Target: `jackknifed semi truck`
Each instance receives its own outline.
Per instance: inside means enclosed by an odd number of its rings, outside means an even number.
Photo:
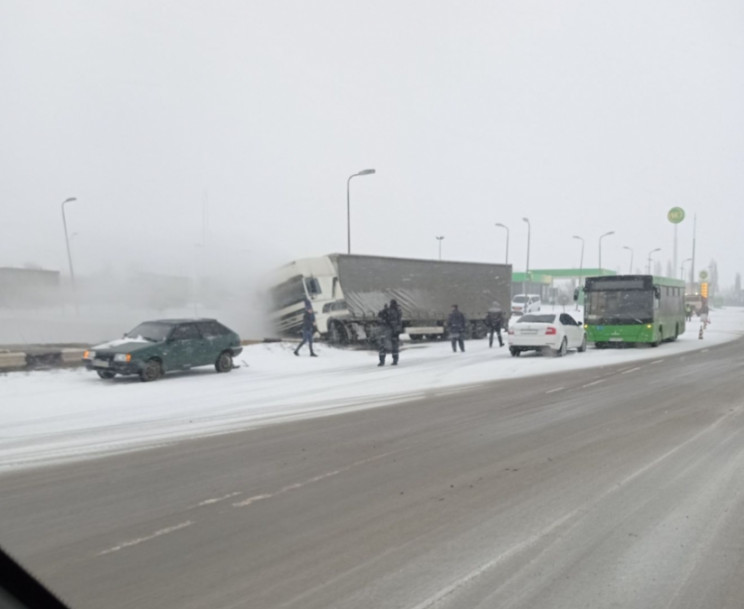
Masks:
[[[468,334],[478,339],[486,335],[485,319],[489,308],[498,301],[507,319],[511,300],[512,265],[400,258],[336,253],[318,257],[296,260],[276,270],[270,281],[270,317],[276,331],[282,336],[299,336],[306,302],[312,303],[318,332],[322,338],[333,344],[347,344],[363,342],[375,338],[378,327],[378,312],[394,298],[402,310],[404,332],[413,340],[436,340],[446,336],[446,321],[453,305],[457,304],[468,320]]]

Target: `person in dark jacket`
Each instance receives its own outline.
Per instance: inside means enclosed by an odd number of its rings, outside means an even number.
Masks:
[[[451,342],[453,352],[456,352],[458,343],[461,352],[465,352],[464,345],[464,337],[466,329],[466,322],[464,314],[459,310],[458,305],[452,305],[452,312],[448,315],[447,327]]]
[[[315,315],[313,311],[311,302],[305,298],[305,309],[303,317],[302,330],[302,340],[294,351],[294,355],[299,356],[299,352],[302,346],[307,343],[309,347],[311,357],[317,357],[317,355],[313,349],[313,336],[316,330],[315,321]]]
[[[501,331],[504,323],[504,315],[500,303],[494,301],[488,311],[485,322],[489,335],[489,348],[493,347],[494,332],[497,336],[500,348],[504,346],[503,340],[501,335]]]
[[[392,354],[392,365],[397,365],[399,358],[399,335],[402,331],[402,313],[397,302],[394,298],[377,314],[380,321],[379,350],[379,361],[378,366],[384,366],[387,352]]]

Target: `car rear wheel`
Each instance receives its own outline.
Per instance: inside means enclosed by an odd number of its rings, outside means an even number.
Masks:
[[[512,356],[517,357],[519,356],[521,352],[518,348],[512,347],[510,347],[510,352]]]
[[[564,337],[558,350],[556,354],[559,357],[564,356],[567,352],[568,348],[567,347],[567,339]]]
[[[108,370],[97,370],[96,372],[101,379],[112,379],[114,378],[116,374],[114,371]]]
[[[139,373],[139,377],[142,382],[148,382],[157,380],[163,374],[162,365],[157,359],[151,359],[146,363],[144,368]]]
[[[233,363],[232,354],[228,351],[223,351],[216,360],[215,364],[215,368],[218,373],[223,373],[231,371],[233,367]]]

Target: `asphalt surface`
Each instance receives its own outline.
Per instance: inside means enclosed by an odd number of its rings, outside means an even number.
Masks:
[[[744,342],[738,341],[682,355],[670,355],[661,346],[658,360],[504,382],[433,394],[419,401],[181,443],[171,447],[0,476],[0,542],[74,608],[323,608],[488,608],[559,609],[627,607],[640,608],[742,608],[744,596]]]

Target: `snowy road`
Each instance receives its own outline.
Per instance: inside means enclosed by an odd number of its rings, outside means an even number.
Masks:
[[[0,413],[3,419],[0,434],[0,471],[156,446],[177,440],[273,424],[278,422],[382,406],[423,396],[443,395],[461,386],[548,373],[569,373],[580,368],[606,366],[626,362],[647,362],[679,353],[706,348],[744,335],[744,310],[736,308],[715,311],[703,341],[698,339],[694,321],[676,343],[665,344],[656,349],[588,350],[584,355],[572,352],[560,359],[529,353],[512,359],[506,347],[489,349],[485,340],[467,342],[467,353],[452,354],[448,344],[407,345],[402,353],[400,367],[377,368],[375,353],[319,347],[320,358],[293,357],[289,344],[261,344],[247,347],[236,362],[242,366],[227,375],[217,375],[211,368],[170,375],[155,383],[143,384],[135,378],[118,378],[113,381],[101,381],[95,374],[82,370],[62,370],[0,375]]]
[[[341,609],[370,607],[376,609],[561,609],[626,607],[680,609],[740,609],[744,604],[744,486],[744,389],[742,340],[714,345],[711,339],[702,350],[691,341],[646,350],[641,361],[637,352],[591,352],[562,359],[510,358],[476,349],[461,358],[436,347],[407,352],[409,368],[377,371],[372,357],[357,353],[362,365],[324,376],[340,397],[350,392],[349,381],[385,378],[422,368],[418,382],[443,380],[429,396],[387,408],[361,408],[338,416],[305,418],[281,425],[172,443],[155,449],[35,469],[8,469],[0,478],[2,542],[76,609],[204,609]],[[176,386],[202,389],[213,376],[183,377],[149,386],[133,382],[102,386],[70,375],[73,397],[94,386],[96,392],[114,392]],[[456,389],[446,384],[451,378],[475,380],[480,366],[511,372],[552,366],[559,373]],[[281,405],[323,374],[304,373],[315,361],[290,357],[293,387],[275,401]],[[280,386],[274,371],[248,369],[265,393]],[[390,391],[374,391],[375,382],[364,380],[370,400],[383,402]],[[299,411],[317,402],[316,397],[293,406]],[[594,354],[601,367],[585,367]],[[228,381],[239,384],[244,377],[238,373]]]

